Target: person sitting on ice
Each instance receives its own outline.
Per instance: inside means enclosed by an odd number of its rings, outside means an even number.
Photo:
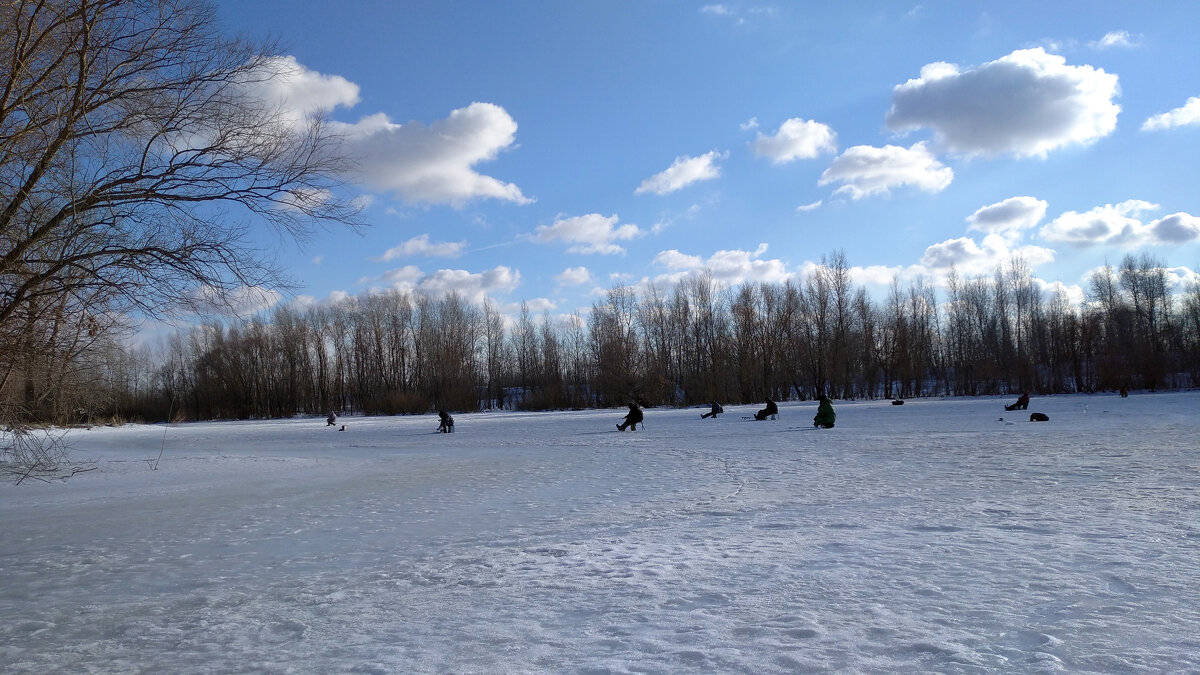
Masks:
[[[759,421],[765,420],[769,417],[774,418],[778,413],[778,408],[776,403],[769,397],[766,400],[765,408],[755,414],[755,419]]]
[[[617,425],[618,430],[623,431],[627,429],[636,431],[637,424],[643,422],[644,416],[642,410],[632,401],[629,405],[629,411],[625,417],[623,423]]]
[[[836,415],[830,399],[826,395],[822,394],[819,398],[819,404],[817,413],[814,417],[814,427],[821,428],[833,428],[835,425]]]
[[[327,426],[334,426],[336,423],[336,415],[332,410],[327,417]]]
[[[701,415],[702,419],[712,417],[714,418],[718,415],[724,412],[722,406],[718,402],[714,400],[711,404],[711,411],[707,413]]]
[[[440,421],[438,431],[440,433],[451,433],[454,429],[454,419],[450,414],[443,410],[439,410],[438,414]]]
[[[1029,404],[1029,396],[1028,392],[1023,392],[1016,402],[1010,405],[1005,406],[1005,411],[1026,410]]]

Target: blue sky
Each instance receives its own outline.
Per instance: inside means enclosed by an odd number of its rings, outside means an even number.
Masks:
[[[277,94],[299,112],[325,111],[339,126],[358,165],[347,187],[366,204],[364,233],[331,230],[278,254],[301,288],[277,302],[315,302],[389,288],[435,293],[456,289],[475,301],[488,296],[510,313],[524,300],[535,313],[564,314],[587,308],[607,287],[670,281],[704,268],[728,284],[799,277],[824,255],[843,250],[858,282],[882,296],[893,276],[941,284],[952,263],[962,276],[986,275],[1018,253],[1049,292],[1060,286],[1082,300],[1091,268],[1147,251],[1166,264],[1180,284],[1200,271],[1200,2],[1026,2],[820,3],[249,1],[218,2],[218,19],[227,32],[280,40],[287,55]]]

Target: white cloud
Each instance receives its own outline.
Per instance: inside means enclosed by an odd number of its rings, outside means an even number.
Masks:
[[[851,267],[849,271],[851,280],[857,284],[881,286],[885,287],[891,284],[892,280],[904,274],[904,268],[900,266],[875,265],[863,267]]]
[[[1059,281],[1048,281],[1033,276],[1032,282],[1039,290],[1043,299],[1050,299],[1055,294],[1060,291],[1064,294],[1069,304],[1076,307],[1082,306],[1086,299],[1086,294],[1084,290],[1080,285],[1074,284],[1069,285]]]
[[[447,118],[427,126],[419,122],[395,125],[384,113],[377,113],[352,124],[330,123],[344,137],[343,146],[357,161],[355,176],[373,189],[390,192],[409,202],[461,206],[474,199],[489,198],[521,204],[532,203],[517,186],[479,173],[473,168],[478,163],[491,160],[514,143],[517,124],[502,107],[489,103],[475,102],[466,107],[453,110]]]
[[[591,280],[591,275],[588,269],[583,266],[576,267],[568,267],[561,273],[553,278],[561,285],[579,285],[587,283]]]
[[[797,206],[795,210],[799,212],[806,212],[813,211],[819,208],[823,205],[823,200],[816,200],[816,201],[803,205]]]
[[[659,173],[646,179],[635,189],[634,194],[649,192],[661,195],[676,191],[696,182],[715,178],[720,175],[720,170],[716,162],[725,158],[726,154],[714,150],[700,156],[694,157],[681,156],[676,158],[670,167]]]
[[[389,261],[397,258],[418,255],[429,257],[447,257],[452,258],[460,256],[467,243],[466,241],[454,242],[431,242],[428,234],[421,234],[406,241],[395,247],[389,249],[380,256],[371,259],[375,261]]]
[[[489,294],[512,292],[520,283],[521,277],[520,272],[506,266],[500,266],[478,273],[460,269],[440,269],[431,274],[426,274],[417,266],[409,265],[389,271],[380,277],[359,279],[359,283],[382,283],[383,287],[376,286],[371,290],[378,291],[384,288],[409,293],[418,293],[437,298],[443,297],[452,291],[456,291],[468,301],[480,305]]]
[[[436,297],[442,297],[452,291],[456,291],[469,301],[480,305],[488,295],[497,292],[512,292],[520,283],[520,272],[505,266],[498,267],[479,273],[472,273],[466,270],[456,269],[440,269],[419,281],[416,291]]]
[[[475,165],[492,159],[514,144],[517,124],[500,105],[478,102],[451,112],[448,117],[427,126],[419,122],[395,124],[382,112],[365,116],[355,123],[328,122],[329,128],[342,137],[340,149],[355,164],[350,178],[378,191],[389,192],[411,203],[463,205],[471,200],[489,198],[523,204],[531,202],[517,186],[476,172]],[[260,101],[266,109],[276,111],[283,122],[296,128],[315,115],[328,113],[339,107],[349,109],[360,101],[359,86],[340,76],[323,74],[304,67],[292,56],[272,58],[238,85],[247,97]]]
[[[1072,211],[1065,212],[1040,230],[1041,236],[1050,241],[1067,243],[1078,247],[1114,243],[1126,243],[1131,244],[1144,243],[1153,238],[1153,232],[1138,219],[1143,212],[1157,210],[1159,205],[1139,200],[1128,200],[1119,204],[1109,204],[1097,207],[1083,213]],[[1170,236],[1179,233],[1173,221],[1164,225],[1164,232]]]
[[[920,276],[929,275],[929,270],[919,265],[900,266],[872,265],[870,266],[851,266],[848,270],[851,281],[856,284],[877,286],[883,289],[889,288],[894,278],[898,277],[902,281],[915,279]],[[811,277],[820,267],[821,263],[809,260],[801,264],[798,269],[802,277]]]
[[[785,121],[774,135],[765,135],[759,132],[755,141],[750,144],[756,156],[765,157],[775,164],[782,164],[801,159],[811,159],[827,153],[837,152],[837,134],[828,126],[819,122],[797,118],[792,118]]]
[[[1200,96],[1190,97],[1184,105],[1168,112],[1155,115],[1147,119],[1140,128],[1144,131],[1153,130],[1163,130],[1183,126],[1200,126]]]
[[[406,266],[385,272],[382,276],[377,279],[366,277],[359,279],[358,283],[362,284],[378,280],[386,283],[393,287],[401,290],[412,291],[420,280],[425,277],[425,273],[418,267],[414,265],[406,265]]]
[[[1089,46],[1096,49],[1123,48],[1131,48],[1137,46],[1137,42],[1127,31],[1121,30],[1119,31],[1110,31],[1098,40],[1089,42]]]
[[[979,209],[965,219],[969,224],[968,229],[988,233],[1010,233],[1018,236],[1020,231],[1032,228],[1044,217],[1048,205],[1045,201],[1026,196],[1010,197],[1000,202]]]
[[[665,267],[671,270],[692,270],[703,266],[703,259],[698,256],[684,254],[675,249],[660,251],[653,260],[654,263]]]
[[[950,63],[933,63],[923,66],[920,77],[894,87],[893,104],[886,117],[887,127],[898,132],[925,127],[932,128],[938,140],[948,151],[970,155],[1012,154],[1016,156],[1045,156],[1047,152],[1073,143],[1088,144],[1114,131],[1120,107],[1112,101],[1119,93],[1117,76],[1091,66],[1068,66],[1062,57],[1038,48],[1015,51],[1003,58],[964,70]]]
[[[1170,268],[1165,268],[1165,272],[1168,285],[1177,292],[1187,291],[1189,288],[1200,284],[1200,271],[1194,271],[1186,267],[1172,267]]]
[[[989,234],[979,243],[968,237],[955,238],[927,247],[920,264],[934,273],[944,273],[953,265],[960,274],[967,276],[985,275],[991,272],[999,265],[1005,265],[1015,256],[1021,258],[1032,267],[1054,261],[1054,250],[1038,246],[1031,246],[1012,247],[1009,240],[999,234]]]
[[[557,309],[558,305],[552,299],[538,297],[540,298],[527,299],[520,302],[509,303],[505,304],[500,307],[500,312],[512,316],[519,316],[521,312],[523,303],[530,316],[534,316]]]
[[[583,254],[623,254],[626,250],[613,242],[633,239],[644,232],[634,224],[617,225],[619,219],[616,214],[607,218],[599,214],[594,213],[581,216],[566,218],[559,217],[551,226],[538,226],[534,235],[536,241],[547,243],[558,240],[571,244],[567,252]]]
[[[191,298],[194,306],[199,313],[230,314],[242,318],[249,317],[275,306],[283,297],[280,292],[260,286],[239,286],[225,291],[206,285],[194,290]]]
[[[1149,243],[1160,244],[1182,244],[1200,240],[1200,218],[1183,212],[1179,212],[1151,222],[1147,227],[1149,238]]]
[[[271,57],[240,82],[240,87],[246,96],[261,103],[266,109],[278,111],[285,123],[298,127],[311,117],[338,107],[351,108],[360,101],[360,91],[359,86],[340,76],[323,74],[307,69],[292,56]]]
[[[849,148],[834,160],[818,181],[821,186],[840,181],[845,184],[836,190],[835,194],[847,194],[854,200],[877,194],[888,195],[891,188],[907,185],[911,185],[925,191],[935,193],[945,189],[953,180],[953,170],[943,165],[928,150],[924,141],[907,148],[891,145],[880,148],[862,145]]]
[[[344,291],[336,290],[330,292],[324,300],[317,299],[315,296],[304,294],[296,296],[292,301],[291,306],[296,309],[302,310],[312,307],[323,306],[327,306],[341,302],[348,298],[349,294]]]
[[[964,263],[969,263],[985,257],[990,257],[974,240],[968,237],[960,237],[932,245],[927,248],[922,258],[922,264],[935,269],[949,268],[953,265],[963,266]]]
[[[750,131],[759,128],[759,123],[757,117],[752,117],[744,123],[739,123],[739,129],[743,131]]]
[[[732,11],[725,5],[721,4],[709,4],[701,7],[700,12],[721,16],[731,15]]]
[[[662,251],[653,259],[655,263],[668,268],[672,272],[658,276],[656,282],[674,283],[693,272],[706,271],[711,273],[715,281],[724,285],[735,285],[748,282],[782,283],[792,276],[784,262],[778,259],[763,260],[762,257],[769,247],[765,243],[759,245],[754,252],[739,250],[721,250],[716,252],[706,260],[696,256],[681,253],[675,249]]]

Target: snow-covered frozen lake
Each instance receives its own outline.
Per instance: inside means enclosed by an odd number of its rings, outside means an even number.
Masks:
[[[1049,423],[1029,423],[1027,413],[1005,413],[998,398],[837,403],[837,429],[812,430],[813,402],[782,404],[779,421],[742,422],[755,407],[731,408],[717,420],[700,420],[698,410],[646,410],[646,431],[618,433],[621,410],[458,415],[455,435],[435,435],[436,417],[346,418],[342,433],[319,419],[96,428],[73,433],[77,456],[98,458],[100,469],[61,483],[0,484],[0,671],[7,673],[753,672],[836,671],[1075,672],[1195,672],[1200,661],[1200,392],[1155,394],[1035,397],[1029,410],[1048,413]]]

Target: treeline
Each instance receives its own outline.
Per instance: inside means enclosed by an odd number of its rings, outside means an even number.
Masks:
[[[121,343],[127,316],[168,316],[234,302],[241,288],[279,288],[289,281],[270,253],[249,243],[245,222],[268,223],[285,238],[303,237],[324,225],[362,225],[354,192],[340,189],[352,159],[339,155],[339,136],[320,114],[297,120],[271,96],[253,95],[256,87],[292,75],[276,45],[224,37],[207,0],[43,0],[0,4],[0,99],[18,104],[0,107],[0,429],[24,430],[31,422],[74,423],[105,419],[243,418],[329,412],[399,413],[503,407],[537,409],[613,405],[635,399],[652,406],[806,398],[822,393],[844,398],[1178,387],[1200,383],[1200,288],[1172,296],[1162,265],[1145,256],[1095,274],[1087,303],[1075,307],[1061,293],[1045,298],[1028,268],[1017,260],[988,278],[948,278],[941,299],[926,281],[897,284],[880,300],[853,286],[844,256],[837,253],[801,280],[725,288],[702,274],[671,285],[613,289],[586,314],[564,321],[523,311],[514,320],[453,294],[440,299],[395,293],[363,296],[308,309],[281,308],[251,321],[212,324],[172,337],[162,349],[129,349]],[[0,466],[45,467],[42,459],[11,461],[20,444],[0,437]]]
[[[619,405],[634,399],[646,405],[689,405],[716,400],[733,403],[814,398],[822,392],[841,399],[1115,390],[1181,388],[1200,382],[1200,287],[1172,296],[1164,267],[1149,257],[1127,257],[1118,268],[1103,267],[1091,277],[1089,300],[1077,308],[1060,291],[1045,298],[1028,267],[1016,260],[989,277],[964,279],[951,272],[941,298],[925,280],[894,284],[879,302],[852,282],[844,255],[836,253],[805,277],[783,283],[722,288],[708,275],[694,275],[671,286],[613,287],[586,315],[504,317],[491,302],[478,306],[453,293],[439,299],[397,292],[364,295],[309,308],[279,307],[266,316],[238,323],[211,323],[171,337],[162,349],[121,350],[110,345],[68,353],[30,361],[18,387],[6,386],[4,395],[22,397],[39,418],[61,422],[110,416],[144,420],[281,417],[334,412],[374,414],[424,413],[434,409],[552,409]]]

